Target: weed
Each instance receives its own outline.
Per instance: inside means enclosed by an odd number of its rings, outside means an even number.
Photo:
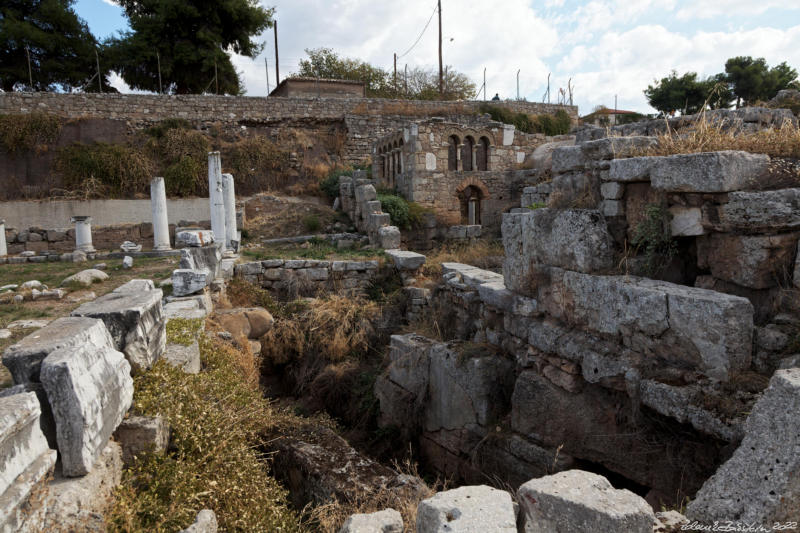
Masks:
[[[179,118],[169,118],[163,120],[152,126],[144,130],[145,134],[158,139],[163,138],[168,131],[175,129],[191,129],[191,123],[187,120]]]
[[[322,225],[318,216],[312,214],[307,216],[303,220],[303,224],[307,231],[311,233],[316,233],[321,229]]]
[[[199,338],[204,326],[204,319],[186,319],[174,318],[167,321],[166,330],[167,343],[184,345],[186,346],[190,345]]]
[[[339,178],[344,175],[349,175],[353,172],[351,167],[344,168],[332,169],[324,179],[320,181],[319,186],[322,192],[324,192],[331,200],[339,196]]]
[[[668,264],[677,252],[677,243],[672,239],[670,223],[672,216],[668,209],[662,205],[650,204],[645,208],[645,218],[636,226],[632,242],[637,252],[643,249],[646,260],[646,271],[649,276],[655,276],[663,265]]]
[[[202,178],[206,167],[202,163],[187,155],[182,158],[165,169],[164,174],[165,185],[167,194],[171,196],[188,196],[195,193],[200,189],[202,189],[201,182],[205,182]]]
[[[91,178],[97,179],[102,185],[104,194],[116,197],[131,197],[136,193],[146,191],[153,174],[154,166],[152,160],[139,150],[125,145],[98,143],[89,145],[74,143],[59,150],[56,160],[56,168],[63,174],[65,186],[71,189],[82,189],[85,181]]]
[[[535,210],[548,207],[547,206],[547,204],[543,202],[535,202],[530,205],[526,207],[531,210]]]
[[[31,113],[27,114],[0,115],[0,147],[9,153],[30,151],[39,145],[55,143],[60,133],[62,125],[62,120],[56,116],[42,113]]]

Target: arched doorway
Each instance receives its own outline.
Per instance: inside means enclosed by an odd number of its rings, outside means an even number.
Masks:
[[[467,225],[481,225],[481,201],[483,198],[483,194],[481,190],[474,186],[468,186],[460,193],[461,215],[461,223]]]
[[[458,147],[460,143],[459,139],[456,135],[451,135],[448,140],[448,170],[453,171],[458,170],[457,157]]]

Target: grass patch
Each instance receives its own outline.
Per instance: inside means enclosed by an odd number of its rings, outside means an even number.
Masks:
[[[287,167],[289,160],[289,154],[267,138],[262,136],[254,136],[242,139],[233,144],[226,150],[223,159],[226,167],[230,167],[236,179],[251,188],[266,189],[276,189],[285,184],[282,170]]]
[[[531,115],[521,112],[516,112],[505,107],[484,103],[479,106],[479,113],[488,113],[493,120],[514,125],[517,130],[530,134],[535,133],[542,133],[548,136],[560,135],[569,133],[572,123],[568,114],[563,110],[557,110],[555,114],[549,114]]]
[[[29,151],[41,145],[54,144],[57,140],[62,127],[61,119],[53,115],[42,113],[27,113],[23,114],[0,115],[0,147],[8,153],[12,153]]]
[[[242,252],[244,256],[257,260],[274,259],[306,259],[319,260],[378,259],[384,257],[384,250],[368,248],[358,248],[340,249],[335,247],[328,240],[314,238],[304,244],[296,244],[292,243],[271,245],[258,249],[249,249]]]
[[[203,331],[204,323],[204,319],[188,319],[175,318],[168,320],[166,326],[166,331],[167,343],[188,346],[198,339]]]
[[[498,271],[502,268],[502,264],[505,252],[501,241],[481,239],[471,242],[461,242],[445,245],[426,254],[426,261],[422,268],[423,274],[429,278],[436,278],[442,275],[442,263],[451,262],[467,264],[488,270]]]
[[[191,124],[188,120],[179,118],[169,118],[159,122],[155,125],[144,130],[145,134],[155,138],[160,139],[164,137],[168,131],[175,129],[191,129]]]
[[[135,379],[134,413],[146,415],[163,415],[171,426],[171,447],[168,453],[143,455],[125,472],[122,485],[117,489],[114,507],[107,516],[108,530],[112,532],[174,532],[190,525],[200,509],[209,508],[215,511],[221,531],[262,532],[293,532],[302,530],[299,517],[287,505],[287,493],[269,473],[267,458],[258,451],[263,442],[263,437],[284,415],[273,410],[258,389],[258,361],[248,352],[240,352],[217,341],[201,337],[200,345],[205,371],[196,375],[186,375],[162,361],[157,362],[151,371]]]
[[[303,224],[306,230],[311,233],[316,233],[321,229],[322,225],[318,216],[313,214],[306,216],[303,220]]]

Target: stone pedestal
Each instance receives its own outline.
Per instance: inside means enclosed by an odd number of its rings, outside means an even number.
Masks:
[[[5,220],[0,220],[0,257],[7,256],[7,246],[5,232]]]
[[[235,192],[234,179],[231,174],[222,174],[224,207],[225,211],[225,228],[226,232],[225,239],[225,245],[227,249],[232,252],[236,251],[239,246],[239,242],[240,238],[237,229]]]
[[[76,250],[77,250],[87,253],[94,253],[96,251],[92,243],[91,224],[92,218],[89,216],[73,216],[70,221],[75,224]]]
[[[223,252],[226,248],[225,211],[223,178],[221,172],[221,160],[219,152],[209,152],[208,157],[208,170],[210,211],[211,227],[215,240],[219,245]]]
[[[156,177],[151,181],[150,186],[153,231],[154,239],[154,250],[171,250],[169,231],[165,184],[163,177]]]

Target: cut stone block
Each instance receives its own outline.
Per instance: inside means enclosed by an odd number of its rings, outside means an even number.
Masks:
[[[166,420],[160,416],[132,416],[123,420],[113,435],[122,448],[122,460],[125,465],[131,465],[137,456],[143,453],[162,452],[166,450],[169,442],[169,426]]]
[[[613,200],[617,200],[621,199],[624,194],[624,186],[620,182],[612,182],[601,183],[601,194],[603,198]]]
[[[608,137],[592,141],[585,142],[580,144],[586,157],[595,160],[604,160],[622,158],[627,158],[641,153],[646,149],[657,145],[657,139],[649,136],[625,136],[623,137]]]
[[[694,499],[687,506],[686,517],[705,523],[732,521],[745,523],[770,524],[797,520],[800,507],[800,453],[800,433],[797,422],[797,414],[800,410],[800,368],[776,370],[763,396],[755,404],[745,424],[745,436],[740,446],[734,453],[701,488]]]
[[[114,342],[105,327],[92,327],[88,340],[80,345],[60,348],[49,354],[41,364],[41,378],[56,422],[57,438],[64,476],[81,476],[87,474],[131,404],[133,393],[133,383],[130,373],[130,365],[122,353],[114,349]],[[102,321],[95,321],[102,326]]]
[[[632,158],[617,159],[611,160],[607,180],[617,182],[632,182],[649,181],[651,169],[656,162],[661,157],[630,157]]]
[[[594,531],[608,533],[652,533],[655,516],[649,504],[642,498],[627,490],[616,490],[603,476],[579,470],[569,470],[529,481],[521,486],[518,492],[518,499],[525,513],[526,531],[543,532],[574,533]]]
[[[114,289],[112,292],[117,293],[136,293],[144,291],[151,291],[155,289],[155,286],[152,280],[136,279],[128,282]]]
[[[586,158],[580,145],[576,146],[563,146],[555,148],[552,152],[552,173],[557,174],[575,170],[582,170],[586,163]]]
[[[705,192],[710,193],[727,192],[750,188],[757,184],[762,173],[766,172],[770,157],[762,154],[752,154],[740,151],[721,151],[701,153],[672,155],[657,160],[651,170],[651,184],[654,189],[670,192]]]
[[[443,533],[448,532],[471,533],[517,533],[516,516],[510,493],[486,486],[467,486],[438,493],[432,497],[419,503],[417,514],[417,533]]]
[[[702,268],[709,268],[713,277],[755,289],[765,289],[778,286],[787,272],[791,272],[796,255],[797,245],[800,233],[794,233],[767,236],[722,234],[715,233],[706,238],[697,240],[698,265]]]
[[[216,515],[213,510],[205,509],[198,512],[194,523],[187,528],[180,531],[179,533],[217,533],[218,529],[218,525]]]
[[[173,283],[173,295],[178,296],[188,296],[199,292],[209,285],[212,280],[208,271],[192,269],[177,269],[173,271],[172,279]]]
[[[702,212],[700,208],[696,207],[691,207],[673,206],[668,209],[672,216],[670,223],[671,233],[672,236],[698,236],[706,234],[705,229],[702,223]]]
[[[378,231],[379,246],[384,249],[398,249],[401,244],[401,234],[398,228],[394,226],[385,226],[379,228]]]
[[[704,209],[704,223],[719,232],[744,232],[749,233],[790,230],[800,228],[800,188],[793,188],[770,191],[737,191],[729,194],[727,202],[721,205],[705,204]]]
[[[403,533],[403,524],[402,515],[397,511],[393,509],[386,509],[381,511],[367,514],[358,514],[352,515],[346,520],[339,533]]]
[[[173,366],[181,369],[184,373],[191,374],[196,374],[200,372],[201,368],[201,361],[198,341],[194,341],[193,343],[187,346],[179,344],[167,344],[165,352],[163,356],[167,363]]]
[[[41,383],[29,382],[0,390],[0,398],[27,393],[35,393],[38,399],[41,411],[39,418],[39,425],[47,440],[48,447],[52,449],[57,449],[56,429],[52,411],[50,407],[44,387]]]
[[[164,316],[162,301],[163,293],[161,289],[134,291],[115,292],[109,293],[91,302],[85,303],[72,312],[72,316],[83,316],[101,319],[105,324],[114,341],[116,348],[124,353],[136,374],[148,370],[163,354],[166,344],[166,322]]]
[[[177,248],[186,247],[200,247],[212,244],[215,242],[212,230],[182,230],[175,233],[175,245]]]
[[[386,255],[392,259],[396,268],[400,270],[417,270],[425,263],[426,257],[421,254],[409,251],[397,250],[387,250]]]

